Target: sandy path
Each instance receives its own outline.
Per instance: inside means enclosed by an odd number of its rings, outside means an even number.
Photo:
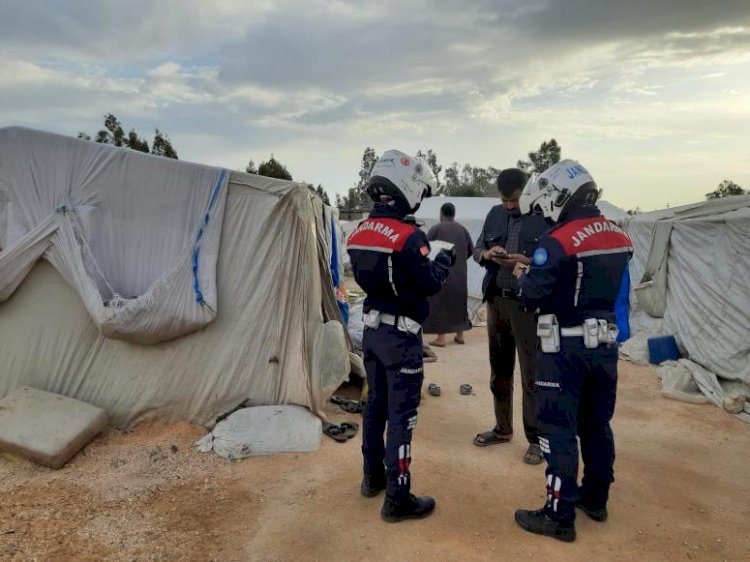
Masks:
[[[202,430],[185,424],[147,428],[124,434],[112,432],[96,440],[68,466],[58,472],[0,459],[0,559],[7,560],[458,560],[723,560],[750,560],[750,481],[747,476],[750,445],[750,427],[711,406],[689,405],[660,398],[653,369],[621,363],[618,407],[614,422],[618,451],[609,522],[599,525],[582,516],[578,520],[579,539],[571,545],[526,534],[514,525],[513,512],[517,507],[537,508],[543,501],[543,468],[523,465],[524,439],[482,450],[470,444],[474,434],[492,425],[484,328],[467,333],[467,345],[439,349],[440,361],[426,366],[426,382],[440,382],[444,395],[436,399],[425,394],[413,448],[414,491],[435,495],[439,508],[429,520],[388,525],[379,520],[380,500],[359,497],[360,461],[358,439],[341,445],[325,437],[320,451],[313,454],[281,455],[231,463],[190,449]],[[458,386],[465,381],[474,385],[474,396],[459,396]],[[332,407],[328,410],[335,421],[357,418]],[[522,435],[517,404],[516,435]]]

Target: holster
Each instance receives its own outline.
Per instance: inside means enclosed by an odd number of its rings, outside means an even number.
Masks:
[[[560,351],[560,333],[558,321],[554,314],[539,315],[537,323],[537,335],[540,339],[541,347],[542,351],[546,353],[556,353]]]

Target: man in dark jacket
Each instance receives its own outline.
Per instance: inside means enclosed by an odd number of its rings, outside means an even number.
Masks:
[[[431,248],[425,234],[413,224],[405,221],[406,214],[415,212],[424,196],[430,196],[436,183],[429,167],[399,151],[384,152],[373,168],[366,191],[376,203],[368,218],[361,222],[349,238],[347,247],[356,281],[367,294],[364,304],[365,327],[363,334],[364,360],[369,390],[363,422],[362,452],[364,461],[361,495],[373,498],[385,489],[386,497],[380,515],[387,522],[426,517],[436,508],[432,497],[417,497],[410,493],[411,479],[410,470],[412,432],[417,423],[417,412],[424,375],[423,371],[422,324],[430,312],[427,297],[438,292],[444,284],[450,267],[455,261],[455,255],[443,250],[431,261],[428,257]],[[386,441],[382,438],[387,425]]]
[[[539,238],[550,226],[542,215],[522,215],[519,209],[519,199],[527,180],[526,174],[516,167],[500,171],[497,182],[503,203],[492,208],[486,218],[483,229],[475,245],[474,259],[487,270],[482,284],[484,299],[487,303],[487,323],[491,371],[490,384],[494,400],[495,425],[493,429],[476,435],[474,445],[481,446],[510,442],[513,436],[513,384],[516,350],[519,356],[523,397],[523,421],[525,435],[529,445],[523,460],[530,465],[542,463],[542,453],[538,444],[535,396],[536,351],[537,343],[535,314],[524,307],[519,297],[517,280],[512,273],[517,263],[528,265]]]

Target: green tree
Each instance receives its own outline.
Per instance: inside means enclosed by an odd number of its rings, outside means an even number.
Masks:
[[[450,196],[463,197],[481,197],[486,194],[480,190],[472,185],[460,185],[450,193]]]
[[[93,140],[98,143],[111,144],[118,147],[125,147],[133,150],[165,157],[177,159],[177,153],[167,135],[156,129],[154,138],[150,149],[147,141],[140,137],[133,128],[126,134],[120,121],[113,113],[109,113],[104,116],[104,128],[97,132]],[[90,141],[92,137],[86,133],[82,131],[76,136],[80,139]]]
[[[707,200],[717,199],[730,196],[738,195],[742,195],[746,193],[746,191],[733,181],[724,179],[718,186],[717,189],[712,192],[706,194],[705,196]]]
[[[558,163],[561,158],[561,148],[555,139],[541,143],[539,150],[530,152],[528,154],[529,161],[518,160],[517,167],[528,173],[542,173],[554,164]]]
[[[440,193],[451,196],[483,196],[490,195],[494,191],[496,178],[500,170],[490,166],[486,168],[477,167],[467,163],[459,170],[458,162],[454,162],[445,172],[445,185]]]
[[[445,170],[445,185],[443,191],[446,195],[453,195],[456,190],[460,188],[461,184],[459,176],[458,162],[453,162],[453,164]]]
[[[345,198],[348,206],[354,209],[359,209],[368,211],[372,208],[373,203],[366,191],[372,169],[377,161],[379,157],[376,153],[374,148],[367,146],[363,153],[358,174],[359,178],[354,188],[349,190],[348,194]]]
[[[367,200],[366,205],[362,198],[362,194],[356,186],[351,188],[350,188],[345,196],[341,197],[337,195],[337,206],[341,212],[346,214],[346,216],[350,216],[353,214],[365,213],[368,209],[372,207],[372,202],[366,194]]]
[[[432,149],[428,149],[426,153],[424,153],[420,150],[418,151],[416,156],[426,162],[430,168],[436,179],[436,188],[433,195],[438,195],[443,193],[444,186],[440,178],[440,173],[443,168],[437,161],[437,155]]]
[[[131,149],[146,153],[149,153],[149,148],[148,144],[145,139],[140,139],[134,130],[131,130],[128,135],[127,146]],[[176,158],[176,153],[174,157]]]
[[[178,159],[177,153],[173,147],[170,140],[167,135],[163,133],[158,129],[156,128],[151,150],[151,154],[169,158]],[[143,145],[147,152],[148,148],[144,140]]]
[[[127,142],[123,128],[118,118],[111,113],[109,113],[104,116],[104,129],[101,129],[97,134],[94,141],[98,143],[111,144],[118,147],[127,146]]]
[[[285,166],[275,159],[276,158],[272,154],[269,160],[261,163],[258,167],[258,174],[264,176],[292,181],[292,176]]]
[[[328,195],[326,191],[322,186],[320,183],[315,190],[315,191],[325,204],[330,206],[331,205],[329,196]]]

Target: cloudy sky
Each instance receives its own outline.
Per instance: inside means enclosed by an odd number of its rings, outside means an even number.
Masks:
[[[21,125],[74,135],[79,131],[97,132],[107,111],[115,113],[126,127],[144,134],[158,127],[169,134],[181,158],[241,170],[251,157],[257,163],[274,153],[298,179],[322,184],[331,192],[344,192],[355,183],[363,148],[435,149],[443,166],[454,161],[507,168],[548,138],[557,138],[565,156],[576,159],[589,168],[610,201],[625,208],[649,209],[698,201],[725,178],[750,189],[750,2],[744,0],[631,0],[611,3],[600,0],[235,0],[229,1],[173,0],[0,0],[0,126]]]

